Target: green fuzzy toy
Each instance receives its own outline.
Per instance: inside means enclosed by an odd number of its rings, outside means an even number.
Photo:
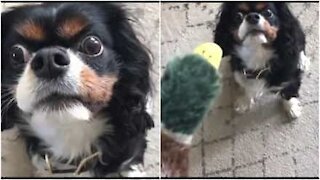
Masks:
[[[196,128],[203,118],[206,113],[209,109],[213,99],[219,94],[220,85],[219,80],[219,76],[217,70],[212,66],[204,58],[199,55],[193,54],[195,55],[188,55],[183,58],[176,58],[167,65],[166,70],[161,81],[161,107],[162,127],[174,133],[179,133],[189,135],[193,134]]]
[[[189,55],[182,58],[176,58],[168,63],[161,81],[161,120],[162,124],[161,133],[161,173],[162,177],[184,177],[188,176],[188,155],[193,135],[196,129],[202,121],[214,102],[220,91],[220,86],[219,75],[217,70],[220,64],[222,54],[222,50],[218,45],[211,43],[205,43],[195,49],[195,54]]]
[[[222,52],[219,47],[212,43],[207,43],[196,48],[195,53],[197,54],[188,55],[182,58],[177,58],[169,62],[167,66],[161,81],[161,106],[162,132],[179,142],[185,144],[190,144],[192,139],[192,135],[211,107],[214,99],[219,93],[220,88],[219,75],[217,69],[220,63]]]

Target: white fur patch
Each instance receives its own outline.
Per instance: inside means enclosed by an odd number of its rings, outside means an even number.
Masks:
[[[301,51],[300,54],[299,65],[299,69],[303,70],[304,71],[309,71],[310,65],[310,58],[309,58],[306,56],[304,51]]]
[[[241,41],[244,39],[249,29],[248,25],[249,26],[250,25],[246,22],[248,21],[242,20],[244,21],[240,24],[238,32],[238,36]]]
[[[75,54],[72,50],[68,49],[67,52],[67,54],[70,60],[70,67],[68,71],[65,79],[71,79],[76,82],[76,85],[79,85],[81,82],[81,77],[80,77],[82,69],[83,69],[85,65],[82,61],[80,57]],[[78,88],[77,86],[77,90],[78,92]]]
[[[254,35],[250,35],[243,41],[242,45],[237,45],[235,48],[236,54],[237,54],[239,58],[241,58],[247,68],[253,70],[264,68],[269,60],[274,56],[274,51],[275,50],[266,48],[263,44],[266,42],[266,38],[264,34],[260,33],[262,34]]]
[[[145,177],[146,175],[146,173],[145,172],[142,164],[137,164],[139,165],[133,165],[129,167],[132,169],[132,170],[120,172],[120,175],[123,177]]]
[[[104,120],[94,119],[89,120],[91,121],[83,121],[79,120],[77,115],[75,116],[70,109],[62,111],[50,111],[50,112],[39,110],[35,111],[30,119],[29,123],[33,132],[40,138],[49,146],[49,150],[53,153],[53,159],[57,159],[62,158],[71,160],[78,156],[85,156],[91,154],[91,147],[95,142],[98,137],[104,133],[108,132],[112,133],[112,127],[106,125]]]
[[[89,110],[85,107],[82,105],[76,105],[72,107],[65,110],[75,119],[89,121],[91,117],[92,114],[90,110]]]
[[[29,64],[28,64],[25,69],[20,79],[19,79],[17,87],[15,97],[16,95],[17,104],[19,108],[25,112],[31,112],[33,109],[34,104],[36,100],[35,88],[36,88],[38,81],[37,83],[37,79],[33,72],[29,69],[31,69]]]
[[[302,111],[301,111],[302,109],[300,105],[300,103],[298,99],[293,97],[294,98],[292,98],[288,100],[283,100],[283,104],[285,109],[288,113],[290,117],[290,118],[295,119],[299,117],[301,115]]]
[[[149,114],[154,115],[153,112],[154,101],[152,99],[151,95],[148,95],[147,99],[146,110]]]

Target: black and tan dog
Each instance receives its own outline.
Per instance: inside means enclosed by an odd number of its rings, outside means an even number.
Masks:
[[[2,99],[2,128],[8,128],[13,121],[18,125],[26,139],[28,151],[35,166],[40,170],[45,170],[49,160],[54,171],[57,164],[65,164],[78,165],[82,160],[95,154],[96,158],[91,159],[82,170],[88,170],[92,176],[102,177],[115,173],[119,173],[124,176],[140,176],[137,171],[142,163],[146,145],[146,130],[153,127],[153,122],[146,110],[147,95],[150,89],[150,78],[149,74],[150,56],[146,49],[137,38],[128,20],[126,11],[120,6],[108,3],[49,3],[40,5],[24,6],[2,13],[2,73],[1,85]]]
[[[239,112],[244,112],[250,109],[258,98],[266,92],[277,93],[281,96],[285,108],[291,118],[297,118],[301,113],[301,108],[299,105],[299,90],[303,72],[308,68],[309,60],[305,55],[305,35],[298,21],[291,13],[286,3],[278,2],[256,2],[234,3],[223,3],[218,24],[215,31],[215,42],[221,46],[225,56],[231,55],[231,65],[235,80],[241,86],[245,93],[235,102],[235,110]]]

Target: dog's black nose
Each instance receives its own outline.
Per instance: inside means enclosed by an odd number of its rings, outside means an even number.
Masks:
[[[246,19],[249,23],[254,25],[258,23],[260,18],[259,14],[257,13],[249,13],[246,18]]]
[[[31,63],[31,67],[38,78],[53,79],[62,76],[68,69],[70,62],[70,61],[66,54],[67,53],[62,50],[57,48],[47,48],[39,51],[34,58]]]

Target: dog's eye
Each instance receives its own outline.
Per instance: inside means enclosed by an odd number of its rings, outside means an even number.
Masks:
[[[10,52],[10,56],[11,60],[15,62],[16,63],[24,63],[25,61],[25,56],[26,52],[25,48],[20,45],[15,45],[11,47]]]
[[[243,13],[239,12],[238,12],[235,17],[235,19],[237,22],[241,22],[243,19]]]
[[[82,42],[82,43],[81,47],[83,52],[89,55],[97,56],[101,54],[103,49],[103,47],[101,42],[97,37],[93,36],[89,36],[85,38]]]
[[[263,16],[268,17],[266,18],[271,18],[273,16],[273,12],[269,9],[265,10],[267,11],[262,12]]]

